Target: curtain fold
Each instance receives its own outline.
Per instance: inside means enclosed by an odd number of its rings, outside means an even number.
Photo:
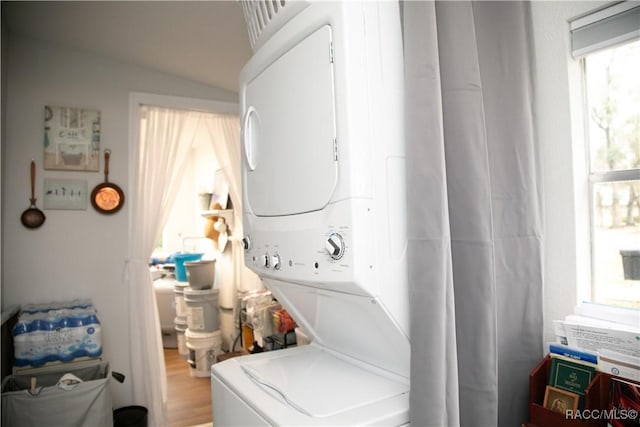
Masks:
[[[409,215],[409,270],[411,301],[411,422],[418,426],[518,426],[527,419],[528,373],[542,356],[542,216],[539,163],[533,130],[532,68],[529,5],[525,2],[409,2],[403,2],[403,25],[405,49]]]
[[[148,260],[162,231],[176,196],[181,178],[185,172],[190,151],[199,121],[200,113],[174,110],[156,107],[142,106],[140,110],[141,118],[138,146],[134,156],[135,168],[134,187],[131,191],[131,212],[129,236],[129,258],[125,267],[125,278],[128,291],[131,374],[134,404],[147,407],[149,411],[149,425],[158,426],[166,425],[167,386],[161,334],[154,289],[148,266]]]

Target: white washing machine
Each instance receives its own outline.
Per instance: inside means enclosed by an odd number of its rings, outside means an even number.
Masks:
[[[406,250],[406,206],[403,120],[402,47],[399,7],[397,1],[281,2],[248,2],[244,4],[255,54],[241,72],[243,209],[245,264],[260,276],[268,288],[312,339],[311,345],[230,359],[212,366],[213,421],[215,426],[280,425],[406,425],[409,421],[409,362],[410,352]]]

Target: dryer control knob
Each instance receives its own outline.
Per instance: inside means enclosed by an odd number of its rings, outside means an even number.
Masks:
[[[331,258],[336,260],[340,259],[343,255],[345,250],[345,246],[344,241],[342,237],[339,233],[331,233],[325,243],[325,247]]]
[[[249,236],[245,236],[241,241],[242,247],[245,251],[248,251],[251,247],[251,241]]]
[[[270,263],[272,268],[276,270],[279,270],[281,266],[280,260],[280,256],[277,254],[275,254],[271,256],[271,258]]]

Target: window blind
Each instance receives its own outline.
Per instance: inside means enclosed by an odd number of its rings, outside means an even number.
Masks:
[[[605,7],[596,11],[575,18],[569,21],[572,46],[572,56],[578,57],[619,44],[640,38],[640,2],[636,0],[626,0]]]

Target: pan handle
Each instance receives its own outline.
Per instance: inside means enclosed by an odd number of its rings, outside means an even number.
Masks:
[[[30,174],[31,196],[31,200],[30,200],[32,205],[35,204],[35,178],[36,170],[35,161],[31,160],[30,170]]]
[[[105,149],[104,152],[104,158],[105,164],[104,168],[105,182],[108,182],[109,168],[109,163],[111,152],[111,150],[109,149]]]

